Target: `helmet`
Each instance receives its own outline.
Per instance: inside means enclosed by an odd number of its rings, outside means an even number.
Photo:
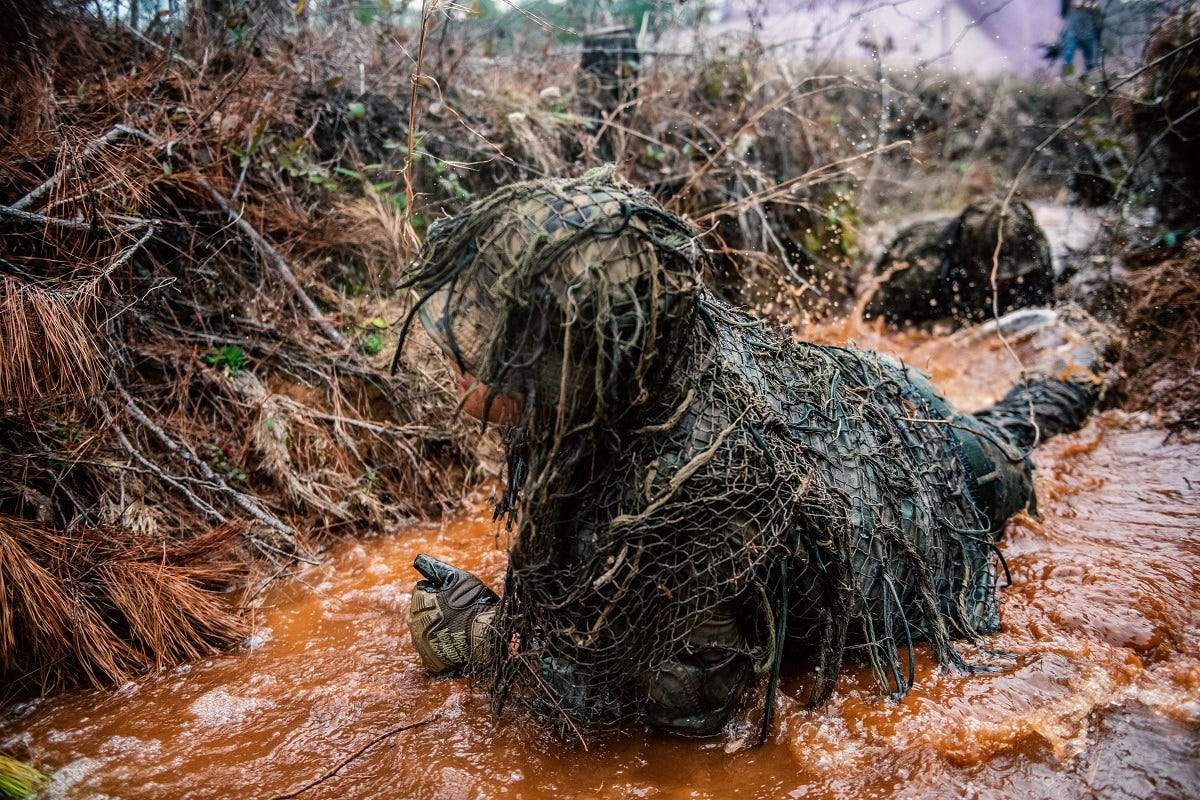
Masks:
[[[511,185],[436,224],[404,283],[420,293],[414,310],[434,339],[457,364],[492,389],[532,402],[594,407],[595,400],[633,400],[644,395],[648,376],[669,363],[698,293],[702,252],[693,230],[681,219],[663,209],[649,194],[618,183],[609,167],[569,180],[543,180]]]

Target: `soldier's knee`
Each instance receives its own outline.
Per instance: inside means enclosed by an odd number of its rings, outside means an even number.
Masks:
[[[706,736],[718,734],[735,712],[753,673],[750,657],[738,652],[684,654],[661,665],[645,679],[645,687],[648,697],[645,709],[646,719],[651,725],[679,734],[693,736]]]

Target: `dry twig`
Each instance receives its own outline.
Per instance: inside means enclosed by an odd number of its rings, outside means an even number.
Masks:
[[[343,768],[360,757],[377,744],[402,732],[424,726],[440,718],[442,712],[440,710],[419,721],[400,724],[389,729],[380,734],[351,754],[343,759],[331,769],[309,782],[297,788],[286,793],[273,796],[270,800],[291,800],[312,789],[329,779],[336,776]]]
[[[260,522],[278,532],[287,536],[295,545],[297,541],[294,529],[265,510],[257,500],[229,486],[223,477],[216,473],[209,465],[167,434],[144,413],[124,387],[117,383],[117,389],[123,400],[126,410],[145,428],[154,435],[167,450],[196,468],[206,480],[229,497],[234,503]]]

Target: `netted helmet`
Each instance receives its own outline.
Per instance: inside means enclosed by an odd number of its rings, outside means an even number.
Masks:
[[[554,405],[594,414],[606,404],[636,402],[645,395],[655,373],[669,367],[681,328],[692,315],[702,254],[694,231],[681,219],[663,209],[648,193],[621,184],[607,167],[570,180],[542,180],[510,185],[432,227],[428,240],[404,280],[420,295],[414,310],[437,343],[459,366],[496,392],[508,393],[529,403]]]

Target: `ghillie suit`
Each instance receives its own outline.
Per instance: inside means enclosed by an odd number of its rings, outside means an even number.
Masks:
[[[996,302],[1000,315],[1016,309],[1049,305],[1054,299],[1054,276],[1049,244],[1027,204],[1014,201],[1001,218],[999,203],[973,203],[953,218],[917,222],[897,234],[877,263],[875,271],[883,279],[866,309],[868,316],[882,316],[892,325],[911,325],[947,318],[956,323],[989,319],[994,315],[991,275],[1001,221],[1003,235],[996,266]]]
[[[941,665],[966,669],[950,641],[997,630],[995,543],[1004,521],[1031,500],[1031,464],[992,423],[956,413],[920,374],[890,359],[857,350],[797,342],[713,297],[698,279],[704,256],[693,231],[645,193],[616,183],[607,171],[569,180],[510,185],[435,227],[407,282],[420,292],[417,313],[461,370],[524,403],[519,421],[507,434],[507,490],[496,511],[516,527],[501,599],[466,573],[424,559],[409,621],[422,658],[436,672],[466,667],[490,680],[497,705],[516,698],[580,735],[637,718],[680,732],[705,735],[721,728],[759,677],[769,686],[762,732],[767,729],[783,657],[818,668],[811,704],[824,703],[851,653],[869,663],[887,694],[901,696],[914,681],[913,642],[927,639]],[[991,412],[998,421],[1030,413],[1028,399],[1016,393]],[[1096,396],[1088,383],[1087,396],[1070,401],[1087,412]],[[1054,418],[1063,410],[1033,407]]]
[[[1155,202],[1167,226],[1194,230],[1200,209],[1200,114],[1195,113],[1200,100],[1200,9],[1193,3],[1183,3],[1157,26],[1148,39],[1143,59],[1143,72],[1135,85],[1134,98],[1117,103],[1117,112],[1134,130],[1141,148],[1138,159],[1148,156],[1157,178]]]

